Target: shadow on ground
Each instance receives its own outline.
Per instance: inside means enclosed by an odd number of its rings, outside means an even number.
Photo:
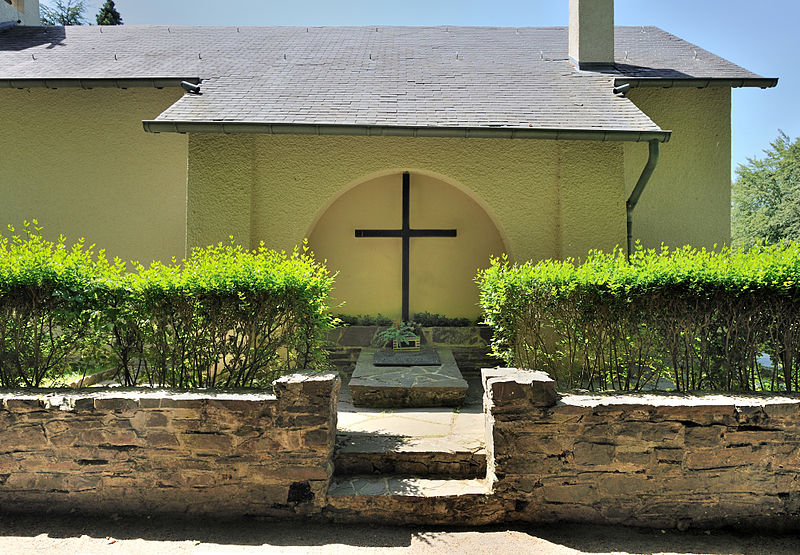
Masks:
[[[621,526],[582,526],[578,525],[534,526],[519,525],[472,528],[393,527],[303,522],[270,522],[246,520],[220,522],[193,519],[137,518],[86,518],[77,516],[5,515],[0,520],[0,547],[11,548],[10,542],[18,541],[17,552],[28,552],[34,546],[25,542],[49,538],[53,546],[79,538],[86,544],[105,542],[110,537],[123,545],[130,540],[144,541],[157,553],[184,552],[176,542],[233,547],[263,546],[307,548],[322,547],[335,551],[356,548],[360,551],[382,551],[386,548],[405,548],[412,552],[522,553],[534,550],[538,553],[701,553],[794,554],[800,552],[800,540],[796,534],[772,534],[725,530],[680,532],[629,528]]]

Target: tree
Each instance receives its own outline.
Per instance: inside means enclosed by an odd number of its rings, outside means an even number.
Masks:
[[[770,148],[763,150],[766,156],[762,159],[750,158],[746,165],[739,165],[736,171],[737,176],[732,188],[732,243],[735,248],[747,248],[758,242],[775,243],[785,240],[800,241],[800,137],[793,141],[781,130],[777,139],[772,142]]]
[[[106,0],[96,16],[97,25],[122,25],[123,23],[120,13],[116,9],[114,0]]]
[[[46,5],[41,5],[40,10],[40,17],[44,25],[82,25],[86,23],[84,12],[86,8],[84,0],[55,0],[54,5],[50,6]]]

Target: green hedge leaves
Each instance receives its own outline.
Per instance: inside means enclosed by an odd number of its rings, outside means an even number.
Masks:
[[[122,261],[108,261],[103,252],[95,253],[80,242],[68,249],[62,236],[56,243],[43,239],[35,226],[26,224],[23,234],[0,240],[0,387],[39,387],[44,379],[50,383],[75,365],[113,368],[122,385],[147,385],[183,388],[204,387],[263,387],[282,374],[298,369],[322,368],[325,363],[324,336],[332,321],[326,302],[334,281],[323,265],[316,263],[305,245],[289,254],[260,247],[251,252],[231,242],[194,250],[186,260],[136,266],[135,272],[128,274]]]
[[[747,251],[679,249],[644,250],[639,246],[628,261],[622,252],[591,252],[582,265],[571,260],[516,264],[497,258],[477,276],[485,319],[494,329],[493,351],[514,366],[548,371],[563,387],[630,390],[652,387],[682,390],[797,390],[800,385],[797,360],[800,353],[800,244],[788,243],[770,246],[759,245]],[[765,352],[772,361],[773,370],[759,363]]]

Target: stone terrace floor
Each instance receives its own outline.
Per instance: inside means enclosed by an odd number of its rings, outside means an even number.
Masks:
[[[461,447],[485,446],[485,431],[482,402],[483,392],[479,373],[463,375],[469,385],[464,405],[459,408],[416,408],[394,409],[355,407],[352,402],[348,386],[350,373],[343,373],[338,415],[338,432],[381,435],[393,435],[419,439],[436,440],[441,443]]]
[[[357,469],[359,459],[362,464],[373,465],[378,474],[382,466],[389,466],[394,473],[377,476],[353,475],[336,480],[329,495],[394,495],[414,492],[425,497],[469,493],[485,493],[485,428],[482,403],[483,392],[479,373],[464,375],[468,388],[465,404],[458,408],[411,408],[389,409],[358,407],[353,406],[348,386],[350,373],[342,373],[342,388],[338,410],[337,443],[337,471],[348,464],[348,455]],[[423,467],[428,475],[409,476]]]

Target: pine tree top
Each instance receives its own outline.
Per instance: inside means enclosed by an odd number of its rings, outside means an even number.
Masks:
[[[96,16],[97,25],[122,25],[123,23],[120,13],[116,10],[114,0],[106,0]]]

